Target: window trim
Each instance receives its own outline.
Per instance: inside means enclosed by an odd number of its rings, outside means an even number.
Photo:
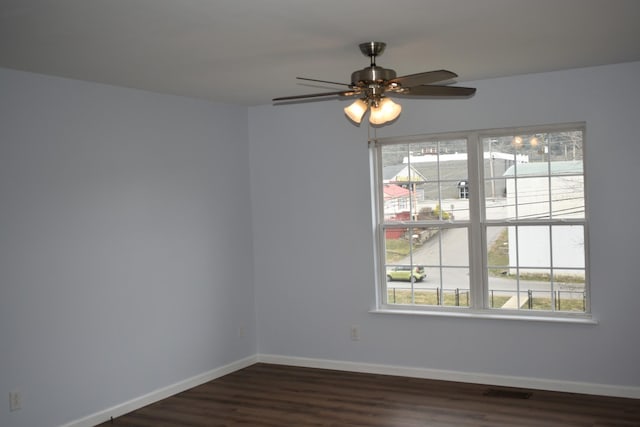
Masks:
[[[369,140],[373,227],[375,272],[375,306],[370,312],[380,313],[466,317],[492,319],[506,319],[571,322],[593,324],[598,322],[592,317],[589,258],[589,230],[587,190],[586,151],[587,130],[585,121],[572,123],[485,129],[404,136],[378,138],[374,127],[372,136]],[[467,228],[469,251],[469,273],[471,277],[481,277],[480,284],[470,279],[469,286],[470,298],[469,307],[417,305],[399,305],[387,303],[387,288],[384,256],[385,240],[385,229],[390,225],[384,223],[384,203],[379,200],[383,193],[382,163],[381,146],[406,144],[455,139],[467,139],[468,192],[472,195],[469,199],[469,221],[457,221],[450,227]],[[576,130],[582,131],[582,158],[584,185],[584,218],[577,219],[559,218],[544,220],[487,220],[486,215],[486,199],[484,195],[485,177],[484,167],[480,163],[483,151],[482,142],[483,138],[516,135],[562,132]],[[515,310],[491,308],[489,302],[489,282],[486,253],[487,227],[497,224],[501,225],[508,222],[513,222],[518,225],[579,225],[584,227],[585,282],[586,302],[585,312],[522,310]],[[414,226],[424,222],[409,221],[393,223],[394,226]],[[439,222],[438,227],[446,228],[448,226]]]

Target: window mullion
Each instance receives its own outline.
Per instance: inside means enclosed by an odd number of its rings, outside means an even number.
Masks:
[[[482,224],[484,217],[484,199],[483,172],[483,150],[478,133],[470,133],[467,140],[469,184],[469,209],[470,223],[468,231],[470,282],[470,308],[475,309],[481,309],[486,307],[486,300],[488,292],[486,273],[484,266],[486,249],[483,250],[486,233]]]
[[[382,170],[382,146],[374,142],[377,135],[375,127],[373,130],[373,139],[369,138],[370,152],[370,161],[373,166],[370,177],[372,184],[373,216],[377,220],[373,222],[374,242],[374,254],[377,261],[377,268],[375,280],[378,285],[378,290],[376,299],[378,305],[386,305],[388,302],[387,297],[385,265],[386,264],[385,245],[385,241],[384,237],[385,233],[383,224],[384,212],[384,199],[382,196],[383,183],[381,178]]]

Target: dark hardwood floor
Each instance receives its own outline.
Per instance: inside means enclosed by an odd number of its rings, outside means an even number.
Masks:
[[[640,426],[640,400],[531,390],[519,390],[479,385],[409,378],[263,364],[256,364],[102,424],[99,427],[121,426],[137,427],[202,426],[261,426],[268,427],[295,426],[332,426],[336,427],[367,426],[391,427],[402,426],[456,427],[461,426],[528,426],[537,427],[598,426]]]

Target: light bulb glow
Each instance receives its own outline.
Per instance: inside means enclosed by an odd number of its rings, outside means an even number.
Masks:
[[[402,109],[401,105],[395,103],[389,98],[383,97],[379,102],[377,107],[373,106],[371,107],[370,122],[375,125],[381,125],[388,122],[395,120],[400,114]]]
[[[357,99],[357,100],[343,110],[349,119],[358,124],[360,124],[364,115],[368,109],[368,105],[365,101],[361,99]]]

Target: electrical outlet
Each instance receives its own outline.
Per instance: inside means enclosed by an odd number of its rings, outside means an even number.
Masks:
[[[9,407],[10,411],[13,411],[20,410],[22,406],[22,397],[20,393],[16,391],[9,393]]]
[[[359,341],[360,339],[360,330],[358,325],[352,325],[351,327],[351,331],[350,333],[352,342],[353,341]]]

